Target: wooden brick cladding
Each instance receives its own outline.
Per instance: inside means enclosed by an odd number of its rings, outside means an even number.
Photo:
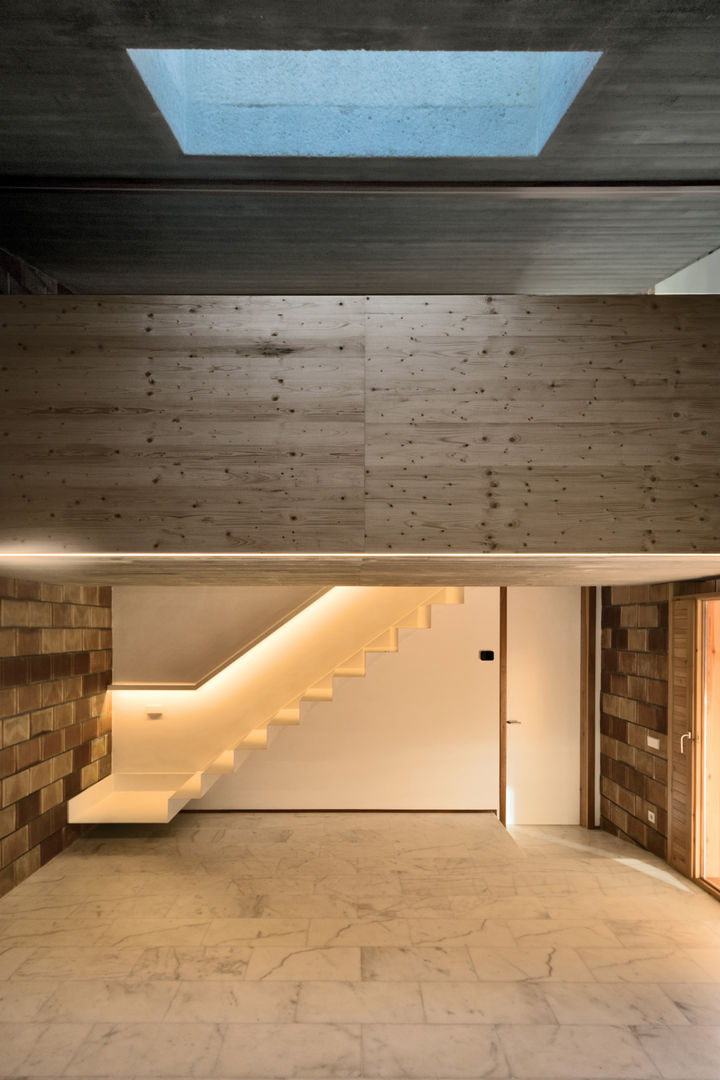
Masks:
[[[662,857],[667,858],[668,780],[668,750],[667,746],[669,687],[668,597],[671,592],[674,597],[715,595],[720,591],[720,578],[715,577],[664,584],[603,587],[602,594],[601,712],[601,827],[623,838],[632,840]],[[659,739],[660,749],[647,747],[647,733]],[[655,828],[647,821],[648,809],[656,813]]]
[[[601,821],[604,828],[614,834],[633,841],[662,857],[666,857],[667,833],[668,585],[641,585],[602,588],[601,727]],[[659,750],[648,747],[647,734],[659,739]],[[648,810],[656,815],[655,827],[648,822]]]
[[[67,824],[67,800],[110,773],[111,764],[111,716],[106,689],[111,680],[111,589],[102,586],[62,585],[0,577],[0,894],[7,891],[68,845],[80,830]]]

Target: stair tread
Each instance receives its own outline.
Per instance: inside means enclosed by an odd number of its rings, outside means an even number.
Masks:
[[[164,790],[143,790],[139,791],[117,790],[106,795],[80,813],[73,816],[74,823],[149,822],[167,822],[173,814],[168,802],[176,796],[176,789]],[[179,795],[180,802],[188,800]]]

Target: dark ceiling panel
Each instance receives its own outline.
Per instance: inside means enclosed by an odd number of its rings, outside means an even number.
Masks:
[[[252,0],[209,4],[196,0],[73,0],[57,4],[29,0],[3,19],[3,54],[0,63],[0,177],[118,177],[155,179],[299,179],[333,181],[671,182],[720,180],[720,69],[717,62],[720,9],[716,0],[572,0],[446,0],[388,3],[384,0]],[[607,205],[593,203],[472,206],[461,200],[321,200],[226,197],[185,193],[63,195],[0,194],[0,244],[81,292],[413,292],[639,292],[720,245],[720,223],[714,201],[698,199]],[[604,56],[538,158],[472,159],[293,159],[184,157],[126,54],[126,47],[602,50]]]
[[[720,196],[687,195],[646,200],[487,200],[464,197],[407,197],[397,198],[154,192],[38,193],[1,195],[6,221],[4,246],[43,269],[72,290],[81,293],[349,293],[640,293],[720,244]]]
[[[374,0],[347,5],[327,0],[267,0],[209,5],[198,0],[118,2],[114,0],[82,0],[54,5],[32,0],[4,21],[0,132],[6,174],[198,176],[288,176],[397,179],[647,179],[718,178],[719,166],[714,144],[720,101],[717,49],[720,9],[714,0],[670,4],[656,0],[542,0],[451,0],[389,4]],[[536,159],[421,160],[184,158],[124,50],[129,47],[447,49],[474,50],[603,50],[604,56],[542,154]]]

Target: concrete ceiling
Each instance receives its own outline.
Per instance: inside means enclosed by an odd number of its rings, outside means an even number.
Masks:
[[[0,123],[2,153],[0,243],[79,292],[377,293],[472,292],[638,292],[720,245],[720,197],[712,192],[614,198],[504,199],[397,192],[389,197],[197,190],[189,182],[256,181],[613,184],[720,182],[717,150],[720,83],[717,55],[720,9],[714,0],[603,0],[491,0],[450,0],[394,4],[366,0],[350,5],[320,0],[256,0],[208,5],[197,0],[73,0],[55,5],[29,0],[4,20]],[[539,157],[508,159],[329,159],[195,158],[183,156],[125,53],[126,47],[602,50],[603,58]],[[53,190],[57,179],[90,182],[90,189]],[[128,191],[126,181],[164,182]]]

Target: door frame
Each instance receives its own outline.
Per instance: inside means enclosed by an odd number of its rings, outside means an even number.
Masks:
[[[500,586],[499,593],[499,776],[498,815],[501,825],[506,826],[507,763],[507,586]]]
[[[580,586],[580,686],[579,709],[580,745],[579,824],[589,829],[596,829],[596,689],[597,603],[595,586]],[[507,751],[507,586],[499,586],[499,778],[498,815],[501,825],[506,825]]]
[[[704,815],[702,801],[703,787],[701,779],[704,767],[703,741],[704,721],[705,659],[706,645],[707,603],[720,598],[706,594],[675,595],[672,584],[670,590],[668,629],[668,724],[667,747],[668,779],[667,862],[679,872],[686,873],[672,858],[677,835],[674,827],[673,772],[673,752],[682,727],[689,727],[691,734],[689,742],[690,768],[690,807],[691,821],[689,833],[690,845],[689,878],[717,896],[717,890],[702,878]],[[689,724],[676,724],[674,712],[676,692],[674,654],[674,628],[677,606],[681,602],[691,604],[692,648],[691,685],[692,691]]]
[[[580,702],[580,825],[589,829],[596,828],[596,685],[597,604],[595,587],[581,587]]]
[[[708,619],[708,608],[711,603],[720,603],[720,597],[716,595],[696,597],[696,603],[695,714],[693,721],[693,789],[694,811],[693,848],[693,877],[697,883],[715,896],[720,898],[720,890],[705,878],[705,788],[706,766],[705,754],[707,717],[706,698],[708,637],[707,633]]]

